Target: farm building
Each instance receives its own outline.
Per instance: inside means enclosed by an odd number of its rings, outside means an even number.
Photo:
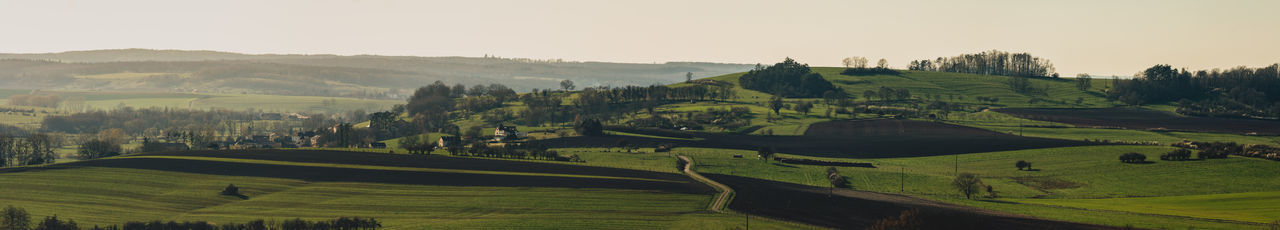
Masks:
[[[527,133],[519,132],[515,126],[505,126],[500,124],[495,128],[494,135],[494,140],[498,142],[511,141],[517,140],[527,136]]]
[[[461,138],[458,136],[443,136],[439,138],[438,143],[438,147],[442,148],[446,148],[450,146],[459,145],[463,144],[462,143]]]

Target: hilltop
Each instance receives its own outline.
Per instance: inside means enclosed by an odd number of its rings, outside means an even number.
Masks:
[[[360,55],[356,56],[316,55],[246,54],[211,51],[124,49],[32,54],[0,54],[0,78],[8,82],[0,87],[28,89],[99,90],[199,90],[203,92],[253,93],[287,95],[379,97],[403,96],[418,86],[437,81],[468,85],[501,83],[520,90],[559,88],[560,80],[572,80],[580,87],[666,84],[681,81],[688,72],[697,77],[714,76],[747,70],[751,66],[742,64],[679,62],[651,64],[592,62],[486,57],[428,57]]]

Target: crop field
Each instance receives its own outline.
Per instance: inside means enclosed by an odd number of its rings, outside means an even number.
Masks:
[[[1265,198],[1250,206],[1212,205],[1220,209],[1205,209],[1214,197],[1230,198],[1242,194],[1251,194],[1247,200],[1270,196],[1268,191],[1280,190],[1280,183],[1271,179],[1280,172],[1273,161],[1237,157],[1213,160],[1172,162],[1155,160],[1149,164],[1122,164],[1115,157],[1125,152],[1138,152],[1152,156],[1169,151],[1171,147],[1116,145],[1051,148],[939,156],[868,159],[828,158],[786,154],[778,155],[790,158],[806,158],[833,161],[872,163],[874,167],[837,167],[855,191],[901,194],[991,210],[1058,220],[1117,226],[1131,225],[1147,228],[1166,228],[1229,229],[1254,228],[1279,210]],[[698,164],[697,170],[706,174],[790,183],[800,186],[829,187],[824,174],[827,166],[788,164],[756,159],[754,150],[742,150],[682,147],[674,149],[672,154],[691,156]],[[647,149],[627,154],[617,149],[593,148],[569,148],[555,150],[580,155],[591,165],[656,171],[671,170],[673,158],[667,153],[654,153]],[[998,198],[966,200],[950,187],[958,165],[959,172],[976,173],[998,193]],[[1203,202],[1180,203],[1174,202],[1143,204],[1139,202],[1176,201],[1176,197],[1203,197]],[[1105,204],[1106,200],[1134,200],[1111,207],[1085,206],[1092,202]],[[1018,170],[1012,166],[1017,159],[1033,162],[1033,170]],[[740,192],[732,206],[748,198],[742,194],[742,184],[730,185]],[[1179,207],[1209,213],[1221,213],[1217,216],[1176,211]],[[1252,219],[1224,218],[1219,216],[1254,213]],[[832,220],[812,220],[815,225]],[[1115,208],[1126,204],[1134,204],[1127,209]],[[730,206],[736,210],[750,207]],[[1146,206],[1146,211],[1136,210]]]
[[[0,204],[24,207],[37,216],[58,214],[60,218],[71,218],[82,224],[119,224],[125,221],[166,220],[204,220],[216,223],[239,222],[262,218],[279,220],[293,218],[321,219],[342,216],[377,217],[390,229],[455,228],[648,228],[688,228],[734,226],[741,223],[741,215],[708,213],[704,210],[714,191],[678,174],[525,162],[460,158],[323,151],[233,151],[229,152],[192,152],[188,154],[147,154],[36,167],[0,169]],[[753,220],[751,225],[769,228],[811,228],[807,226],[767,220]],[[236,184],[245,198],[216,194],[227,184]]]
[[[1071,140],[1020,137],[981,129],[922,121],[902,120],[869,120],[865,121],[838,121],[814,124],[803,136],[772,136],[721,134],[644,129],[627,130],[625,132],[653,136],[684,138],[689,140],[620,135],[597,137],[579,136],[541,141],[551,147],[563,148],[582,147],[612,147],[620,140],[643,146],[655,146],[661,144],[672,144],[683,147],[753,150],[763,147],[774,147],[778,152],[828,157],[873,158],[924,156],[1039,148],[1092,145],[1097,144]],[[871,128],[893,128],[888,130],[863,133],[848,133],[839,128],[826,127],[867,126]],[[962,133],[966,135],[925,135],[926,132]],[[916,145],[912,143],[932,143],[925,146]],[[915,145],[911,148],[900,148],[902,147]]]
[[[1109,127],[1116,127],[1145,130],[1152,129],[1240,134],[1253,133],[1267,135],[1280,135],[1280,121],[1249,119],[1196,117],[1186,117],[1173,114],[1169,112],[1119,108],[1093,109],[1011,109],[998,109],[997,111],[1024,118],[1064,123],[1080,126]]]

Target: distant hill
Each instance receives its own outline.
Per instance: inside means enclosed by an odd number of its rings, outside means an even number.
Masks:
[[[451,84],[503,84],[520,91],[535,89],[559,88],[559,81],[566,79],[574,81],[578,87],[666,84],[683,81],[686,73],[692,72],[696,78],[714,76],[749,70],[752,65],[684,62],[649,64],[562,61],[502,58],[447,57],[301,55],[257,55],[210,51],[122,49],[33,54],[0,54],[0,88],[37,89],[74,89],[136,91],[186,91],[296,95],[375,97],[402,97],[413,89],[438,80]]]

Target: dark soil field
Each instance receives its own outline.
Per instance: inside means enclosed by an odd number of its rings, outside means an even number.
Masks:
[[[550,139],[542,141],[550,147],[615,147],[619,140],[627,140],[628,144],[651,147],[661,144],[672,144],[678,147],[698,147],[755,150],[762,146],[770,146],[776,148],[778,152],[791,154],[830,157],[871,158],[911,157],[1043,148],[1096,145],[1096,143],[1068,140],[1024,137],[968,127],[923,121],[903,120],[869,120],[865,121],[832,121],[812,124],[804,136],[769,136],[722,134],[646,129],[631,129],[619,131],[655,136],[685,138],[681,139],[668,139],[627,136],[579,137]]]
[[[1010,109],[999,109],[995,111],[1023,118],[1063,123],[1080,126],[1150,130],[1160,130],[1206,132],[1243,134],[1254,133],[1264,135],[1280,135],[1280,121],[1268,120],[1226,118],[1180,116],[1169,112],[1137,109],[1121,108],[1091,109],[1024,109],[1012,108]]]
[[[528,187],[598,188],[656,190],[676,192],[714,194],[715,190],[695,181],[685,175],[634,170],[529,162],[434,156],[418,156],[334,151],[277,150],[241,150],[237,151],[198,151],[134,155],[139,156],[160,156],[205,157],[355,165],[386,166],[414,168],[455,169],[507,172],[542,173],[619,177],[646,179],[640,180],[548,176],[428,172],[405,170],[348,168],[279,164],[267,164],[181,159],[153,158],[117,158],[75,162],[37,168],[11,168],[0,171],[5,172],[33,170],[56,170],[60,168],[87,167],[108,167],[142,169],[220,175],[283,178],[322,182],[357,182],[424,185]]]
[[[925,225],[923,229],[1117,229],[1110,227],[1048,220],[957,205],[900,195],[849,190],[845,189],[837,190],[830,195],[828,188],[808,186],[781,182],[707,173],[707,177],[737,189],[737,194],[729,207],[734,210],[758,216],[795,221],[816,225],[844,229],[863,229],[884,218],[898,217],[902,211],[914,209],[921,213],[920,219]]]

